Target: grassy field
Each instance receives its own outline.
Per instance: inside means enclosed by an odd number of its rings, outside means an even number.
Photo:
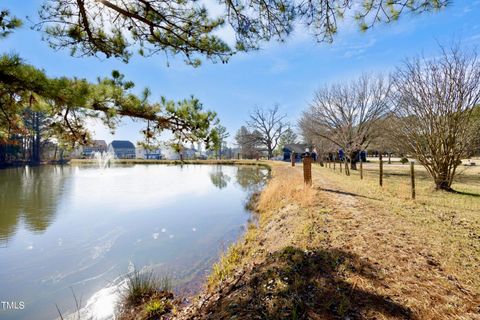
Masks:
[[[314,165],[312,188],[303,187],[301,164],[292,169],[288,164],[269,162],[272,169],[272,180],[258,198],[256,205],[259,216],[258,224],[250,226],[243,239],[233,246],[214,268],[204,292],[188,307],[176,315],[176,319],[426,319],[480,319],[480,213],[480,198],[474,195],[480,193],[479,170],[474,167],[465,168],[453,187],[470,195],[433,191],[433,185],[423,169],[417,166],[417,200],[410,199],[409,165],[385,165],[384,187],[379,187],[377,163],[366,164],[364,181],[354,170],[348,177],[336,170]]]
[[[460,166],[457,171],[458,173],[452,187],[461,194],[451,194],[443,192],[435,192],[433,181],[423,166],[415,164],[416,192],[416,202],[429,206],[433,206],[439,209],[444,208],[453,208],[468,212],[479,210],[480,194],[480,166]],[[341,179],[345,178],[350,182],[362,182],[354,189],[364,195],[395,197],[405,201],[411,198],[410,165],[406,164],[394,163],[390,164],[384,163],[384,167],[383,187],[379,186],[379,162],[363,163],[364,173],[363,175],[364,179],[360,181],[360,174],[359,170],[350,170],[351,176],[346,178],[344,171],[340,173],[337,163],[335,173],[338,173],[337,183],[348,182]],[[333,170],[333,165],[329,165],[332,172]],[[325,169],[329,168],[328,164]]]
[[[411,200],[410,165],[394,164],[384,164],[384,172],[383,187],[379,187],[379,163],[365,163],[364,168],[364,177],[361,181],[359,171],[351,170],[350,176],[328,167],[316,167],[315,172],[319,175],[324,175],[335,184],[347,192],[354,194],[365,202],[380,210],[387,211],[397,216],[404,221],[412,222],[412,226],[431,240],[441,252],[448,269],[455,270],[464,281],[478,289],[480,288],[480,279],[478,275],[480,256],[480,166],[465,166],[459,167],[459,173],[452,187],[460,193],[452,193],[440,191],[435,191],[433,182],[427,171],[420,165],[415,165],[416,187],[416,200]]]
[[[361,181],[359,172],[352,170],[350,176],[328,167],[316,166],[314,171],[321,186],[323,181],[329,182],[342,192],[358,199],[363,212],[370,212],[362,218],[375,226],[376,232],[382,232],[384,241],[391,241],[395,246],[408,247],[409,253],[413,262],[418,255],[427,256],[428,263],[439,268],[437,276],[461,289],[480,307],[479,295],[480,289],[480,168],[473,166],[461,166],[453,187],[459,193],[452,193],[434,190],[433,182],[425,169],[419,165],[415,165],[416,179],[416,200],[411,200],[410,173],[409,165],[393,164],[384,164],[384,174],[383,187],[379,187],[379,163],[366,163],[364,167],[364,179]],[[425,312],[425,318],[446,318],[471,319],[471,315],[465,316],[453,294],[448,294],[445,289],[447,282],[418,290],[417,295],[426,295],[425,289],[435,295],[444,306],[438,314]],[[406,279],[413,274],[420,279],[418,265],[406,264],[398,276],[399,291],[405,290],[402,278]],[[375,244],[363,254],[393,254],[382,245],[380,250]],[[388,221],[389,226],[374,220],[369,214],[373,213]],[[399,264],[398,256],[392,255],[390,259],[383,259],[386,263]],[[373,244],[379,240],[366,237]],[[410,243],[404,241],[407,233]],[[428,268],[421,270],[426,273]]]

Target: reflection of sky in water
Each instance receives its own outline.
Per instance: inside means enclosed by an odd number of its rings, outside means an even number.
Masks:
[[[91,314],[94,309],[97,316],[109,313],[121,280],[118,276],[127,272],[132,265],[147,266],[158,272],[167,272],[179,283],[187,281],[196,275],[205,273],[220,250],[237,237],[249,216],[244,212],[244,203],[253,181],[258,182],[258,169],[247,167],[137,165],[129,167],[113,167],[103,171],[87,167],[47,167],[5,170],[0,171],[0,192],[8,196],[0,196],[0,284],[0,297],[2,301],[25,301],[26,310],[0,314],[0,318],[25,319],[48,319],[56,316],[55,302],[66,313],[74,307],[74,300],[71,290],[89,306],[84,311]]]

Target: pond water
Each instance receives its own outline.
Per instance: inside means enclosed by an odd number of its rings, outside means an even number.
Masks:
[[[82,305],[83,317],[92,316],[96,319],[111,318],[120,287],[124,284],[124,275],[134,269],[148,268],[156,273],[170,276],[178,290],[191,287],[205,276],[222,251],[242,233],[251,216],[244,206],[251,193],[262,188],[268,176],[267,169],[251,166],[220,166],[198,165],[175,166],[159,165],[134,165],[130,166],[113,166],[104,170],[86,166],[43,166],[0,170],[0,319],[54,319],[58,317],[57,305],[64,316],[75,310],[75,296]]]

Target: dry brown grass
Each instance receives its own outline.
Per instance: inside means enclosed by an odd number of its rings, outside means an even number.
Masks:
[[[352,319],[480,319],[478,213],[478,198],[459,194],[433,193],[431,185],[418,169],[418,200],[409,200],[407,167],[386,167],[385,187],[379,188],[374,166],[366,165],[365,179],[361,184],[355,171],[350,178],[326,168],[315,167],[313,188],[304,188],[301,165],[293,168],[284,163],[270,163],[273,177],[257,201],[257,207],[260,217],[257,225],[251,225],[242,240],[233,246],[216,266],[211,276],[207,290],[188,308],[179,313],[178,319],[341,319],[348,317]],[[478,191],[474,174],[459,181],[456,189]]]
[[[378,164],[367,164],[363,182],[356,171],[348,177],[332,169],[315,167],[315,182],[326,202],[337,211],[330,226],[332,245],[347,248],[360,256],[368,257],[382,267],[388,275],[385,280],[388,284],[388,290],[376,288],[381,292],[399,296],[403,304],[409,306],[420,319],[477,319],[480,311],[480,278],[477,273],[480,268],[480,200],[479,196],[433,191],[432,183],[426,172],[417,165],[417,199],[412,201],[409,183],[408,166],[396,165],[385,165],[384,187],[378,185]],[[480,184],[476,177],[479,171],[475,168],[467,168],[453,186],[457,190],[476,194],[480,193]]]
[[[221,257],[220,261],[213,266],[212,271],[208,278],[207,287],[211,290],[230,277],[242,266],[251,263],[254,257],[262,256],[265,252],[260,248],[258,248],[258,242],[262,243],[262,245],[271,249],[278,246],[278,244],[283,243],[270,234],[266,237],[258,231],[261,229],[276,226],[278,221],[271,216],[282,209],[288,208],[287,210],[291,212],[299,209],[297,205],[300,204],[304,208],[312,205],[316,201],[314,189],[303,186],[303,177],[300,171],[293,171],[288,167],[283,164],[272,162],[267,163],[263,163],[272,169],[272,176],[265,188],[252,206],[253,211],[257,212],[258,216],[258,225],[254,224],[250,224],[247,231],[241,240],[230,246],[225,254]],[[303,221],[296,218],[294,214],[289,214],[285,213],[279,216],[281,220],[287,218],[296,220],[295,224],[303,225]],[[278,243],[276,245],[265,243],[272,240]],[[277,237],[285,239],[285,235],[279,235]]]
[[[300,204],[304,207],[310,207],[315,201],[315,193],[313,189],[304,186],[302,173],[298,170],[292,171],[292,168],[283,164],[274,163],[270,165],[274,168],[272,174],[272,178],[265,189],[261,194],[258,202],[257,209],[263,213],[273,212],[289,204],[296,203]]]

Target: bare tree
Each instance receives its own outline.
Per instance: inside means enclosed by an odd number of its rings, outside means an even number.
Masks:
[[[267,151],[269,160],[273,157],[273,153],[278,144],[279,139],[281,138],[285,130],[289,127],[287,123],[283,122],[287,115],[279,113],[279,106],[275,105],[273,108],[266,110],[256,107],[250,115],[250,120],[246,122],[248,126],[252,131],[260,133],[259,135],[255,135],[258,143],[260,145]]]
[[[480,64],[476,50],[462,50],[458,45],[447,48],[441,47],[441,53],[438,57],[427,59],[420,57],[407,60],[394,74],[394,101],[396,105],[395,115],[398,119],[395,132],[398,142],[428,170],[435,183],[436,189],[451,191],[451,187],[457,168],[461,163],[462,158],[467,157],[473,149],[472,145],[478,132],[478,118],[473,116],[474,108],[480,101]]]
[[[374,138],[369,145],[369,150],[382,153],[383,154],[387,153],[389,156],[389,163],[391,163],[391,155],[395,154],[398,156],[404,157],[408,155],[408,152],[398,143],[397,138],[392,132],[392,128],[394,128],[397,124],[398,119],[392,112],[388,116],[384,117],[377,122],[376,126],[377,130]]]
[[[325,87],[317,91],[309,109],[302,114],[299,124],[303,131],[308,133],[310,138],[317,137],[325,139],[344,150],[346,157],[351,163],[351,168],[356,170],[356,159],[359,152],[367,147],[376,134],[376,123],[386,115],[390,110],[388,99],[390,88],[390,83],[381,76],[362,75],[361,77],[346,84],[336,84]]]

